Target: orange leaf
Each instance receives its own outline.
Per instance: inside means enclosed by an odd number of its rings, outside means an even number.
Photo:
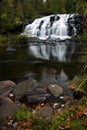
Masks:
[[[87,118],[84,122],[84,125],[87,126]]]
[[[83,116],[83,112],[82,111],[78,111],[77,113],[76,111],[76,115],[77,119]]]
[[[39,103],[37,107],[36,106],[36,111],[39,111],[41,109],[41,105]]]
[[[70,125],[67,125],[63,128],[66,129],[70,129]]]

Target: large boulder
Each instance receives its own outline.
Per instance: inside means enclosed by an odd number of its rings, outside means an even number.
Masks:
[[[13,81],[9,80],[5,80],[7,81],[0,81],[0,95],[5,95],[5,93],[7,93],[12,90],[12,88],[16,85]]]
[[[0,121],[5,119],[10,116],[14,115],[17,111],[19,107],[9,98],[7,97],[1,97],[0,100]]]
[[[34,84],[33,85],[31,88],[29,86],[27,93],[27,97],[28,103],[32,103],[43,102],[46,100],[49,95],[47,93],[45,89],[42,85],[37,82]]]
[[[44,102],[47,98],[48,95],[46,91],[42,85],[40,84],[35,80],[31,79],[32,80],[27,80],[22,82],[15,86],[14,91],[13,89],[13,93],[14,93],[17,100],[25,99],[28,103],[29,103]]]
[[[48,90],[53,96],[58,97],[63,94],[64,91],[63,88],[56,84],[51,84],[48,86]]]
[[[20,83],[19,83],[14,87],[13,92],[17,100],[21,99],[23,96],[27,94],[29,86],[31,88],[35,81],[33,80],[27,80],[25,81],[24,81]]]

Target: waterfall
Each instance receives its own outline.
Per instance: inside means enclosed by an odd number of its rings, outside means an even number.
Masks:
[[[53,59],[51,60],[56,60],[60,62],[66,62],[66,61],[70,62],[73,54],[75,50],[75,46],[70,46],[70,43],[68,43],[69,46],[66,45],[66,41],[65,43],[64,40],[69,39],[73,36],[75,36],[77,31],[75,25],[75,18],[76,14],[57,14],[48,16],[45,17],[39,18],[33,21],[31,24],[27,25],[23,33],[21,34],[26,35],[29,37],[33,37],[34,43],[35,43],[34,45],[31,41],[31,45],[29,45],[29,53],[33,56],[37,58],[45,59],[48,60]],[[49,41],[50,41],[49,44],[44,44]],[[55,41],[56,41],[56,44],[52,43]],[[37,40],[36,42],[35,40],[35,36]],[[44,43],[41,42],[44,41]]]
[[[69,34],[69,25],[68,20],[74,16],[74,14],[70,15],[72,14],[57,14],[55,15],[48,16],[40,18],[39,18],[35,20],[34,21],[34,22],[26,26],[25,31],[24,29],[23,35],[26,35],[30,37],[32,36],[33,37],[38,37],[39,39],[43,39],[45,40],[49,38],[52,39],[58,39],[62,40],[66,39],[70,39],[71,37]],[[73,26],[73,30],[72,35],[75,35],[73,34],[74,32],[76,36],[76,30],[75,26]]]

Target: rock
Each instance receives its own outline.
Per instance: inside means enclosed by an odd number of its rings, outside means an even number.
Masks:
[[[56,69],[52,68],[48,69],[47,68],[47,73],[51,75],[53,75],[57,73]]]
[[[48,85],[53,84],[57,84],[58,82],[58,77],[56,73],[56,70],[50,69],[46,70],[45,70],[42,75],[40,80],[38,81],[44,86],[45,86],[46,89],[48,86]]]
[[[71,99],[72,100],[68,100],[65,104],[65,108],[69,108],[71,105],[75,105],[73,106],[77,105],[77,100]]]
[[[65,108],[69,108],[72,104],[72,101],[70,100],[65,103]]]
[[[14,87],[13,92],[17,100],[21,99],[23,96],[27,94],[29,86],[31,89],[32,87],[35,82],[35,80],[27,80],[25,81],[24,81],[18,84]]]
[[[11,80],[8,80],[4,81],[0,81],[0,95],[7,95],[12,89],[16,84],[12,81]]]
[[[33,84],[32,88],[28,88],[27,95],[27,99],[28,103],[36,103],[41,102],[39,103],[46,101],[47,97],[49,96],[43,86],[37,82],[34,84]]]
[[[29,103],[32,103],[43,102],[47,99],[48,95],[46,91],[41,84],[39,84],[36,80],[30,79],[32,80],[27,80],[23,82],[18,84],[19,85],[16,85],[13,91],[13,93],[14,93],[17,100],[24,99]]]
[[[0,120],[3,120],[10,116],[14,115],[15,113],[15,111],[16,113],[19,107],[15,104],[14,103],[11,99],[10,101],[10,98],[6,97],[1,97],[0,100]]]
[[[50,84],[48,87],[49,92],[56,97],[58,97],[63,94],[63,88],[56,84]]]
[[[49,106],[45,106],[41,108],[39,112],[36,113],[41,117],[46,120],[50,118],[53,114],[53,108]]]
[[[45,102],[48,96],[47,94],[38,94],[40,95],[36,94],[38,95],[31,95],[27,96],[27,99],[28,103],[40,103],[38,102],[42,103]]]
[[[65,96],[67,95],[63,96],[60,96],[60,100],[61,98],[63,102],[66,102],[72,98],[69,96]]]
[[[27,73],[25,76],[25,78],[30,79],[35,79],[37,75],[38,74],[34,73],[30,72],[32,73]]]

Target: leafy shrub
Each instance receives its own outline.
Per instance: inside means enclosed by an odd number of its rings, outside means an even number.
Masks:
[[[7,41],[7,38],[4,36],[0,35],[0,46],[2,46],[6,45]]]
[[[15,36],[11,36],[9,40],[10,40],[11,43],[16,44],[26,44],[28,42],[28,38],[26,36],[18,35],[13,35]]]

